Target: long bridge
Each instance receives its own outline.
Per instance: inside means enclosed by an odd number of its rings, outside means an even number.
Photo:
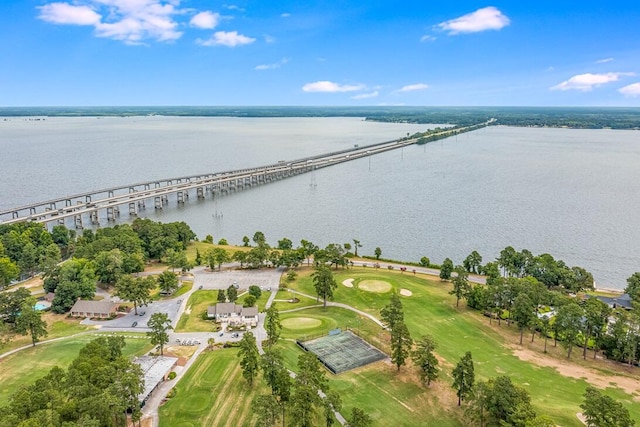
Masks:
[[[280,161],[275,164],[258,167],[200,175],[195,175],[150,181],[81,193],[0,211],[0,225],[29,221],[43,223],[57,222],[64,225],[67,219],[72,219],[75,228],[82,229],[87,219],[92,225],[98,225],[100,221],[99,213],[104,211],[108,222],[114,222],[121,215],[121,208],[131,216],[137,216],[138,212],[152,206],[155,209],[163,209],[169,202],[169,196],[175,194],[177,203],[184,204],[193,193],[199,199],[204,199],[208,193],[212,197],[268,183],[337,164],[362,158],[414,144],[419,141],[420,137],[404,138],[331,152],[290,161]],[[486,122],[471,126],[447,129],[428,136],[440,139],[489,125],[496,120],[492,119]]]

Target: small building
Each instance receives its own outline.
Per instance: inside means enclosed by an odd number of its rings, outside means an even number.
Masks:
[[[246,307],[233,303],[218,303],[214,306],[208,306],[207,315],[209,319],[214,319],[218,322],[233,324],[244,324],[248,326],[257,326],[258,318],[258,307]]]
[[[178,362],[178,358],[165,356],[141,356],[132,361],[141,367],[144,377],[144,391],[139,395],[140,407],[144,406],[153,393],[163,381],[167,380],[169,374]]]
[[[598,299],[605,303],[610,307],[614,309],[618,308],[622,308],[626,310],[632,310],[632,299],[630,295],[626,293],[615,297],[611,297],[597,296]]]
[[[44,296],[44,300],[50,302],[52,302],[55,297],[55,293],[53,292],[49,292]]]
[[[73,306],[70,311],[70,315],[73,317],[98,318],[109,318],[115,315],[119,304],[109,301],[98,301],[78,300]]]

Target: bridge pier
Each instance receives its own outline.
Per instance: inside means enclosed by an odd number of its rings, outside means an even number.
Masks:
[[[204,192],[205,194],[205,190],[204,187],[197,187],[196,191],[198,200],[204,199],[205,197]]]
[[[110,222],[115,222],[116,217],[115,212],[115,208],[113,207],[107,207],[107,221]]]
[[[178,191],[177,194],[177,203],[183,205],[185,202],[185,198],[189,198],[188,197],[188,195],[185,197],[185,192],[181,191]]]
[[[84,228],[83,225],[82,215],[80,214],[74,216],[74,225],[76,229],[82,229]]]
[[[144,199],[137,201],[138,210],[142,210],[146,209],[145,202],[145,200]]]
[[[156,210],[161,209],[159,210],[163,209],[163,201],[161,196],[155,196],[154,199],[154,205]]]
[[[90,222],[94,225],[99,225],[98,211],[96,210],[95,210],[90,213]]]
[[[137,216],[137,204],[134,202],[130,202],[129,205],[129,215],[132,216]]]

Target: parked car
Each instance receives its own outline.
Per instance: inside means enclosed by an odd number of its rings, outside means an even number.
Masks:
[[[147,312],[143,311],[139,313],[140,316],[144,316],[146,313]]]
[[[224,332],[220,332],[219,334],[219,338],[220,337],[224,336]]]
[[[236,332],[232,334],[233,339],[234,338],[238,338],[239,336],[240,335]]]
[[[135,321],[132,323],[132,327],[136,327],[138,323],[139,322]]]

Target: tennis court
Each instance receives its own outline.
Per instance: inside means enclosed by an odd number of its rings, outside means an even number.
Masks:
[[[297,341],[298,345],[304,349],[315,354],[319,359],[332,373],[337,374],[387,358],[387,355],[349,331],[344,331],[339,333],[330,335],[305,342]]]

